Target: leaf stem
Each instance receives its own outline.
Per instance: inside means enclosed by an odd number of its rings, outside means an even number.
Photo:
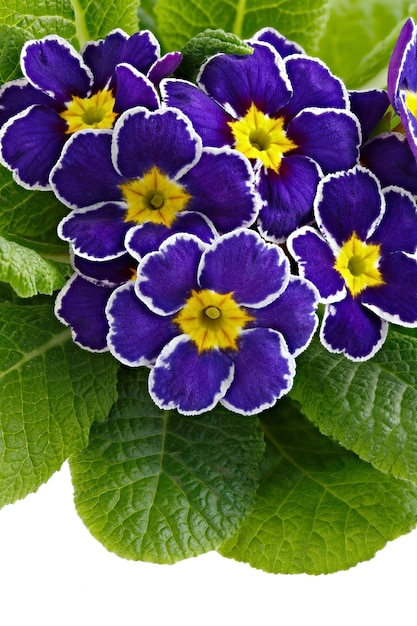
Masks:
[[[246,0],[239,0],[236,9],[236,15],[234,23],[232,32],[240,38],[242,37],[241,33],[242,33],[243,20],[246,6]]]
[[[79,0],[70,0],[72,6],[74,11],[76,32],[76,35],[79,42],[80,48],[82,48],[86,42],[90,40],[89,32],[86,24],[85,17],[85,10],[83,10],[80,4]]]

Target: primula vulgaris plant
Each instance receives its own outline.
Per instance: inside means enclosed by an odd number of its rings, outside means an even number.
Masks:
[[[370,34],[367,19],[359,10],[344,17],[339,51],[333,49],[340,17],[325,0],[307,1],[294,35],[291,10],[259,2],[256,17],[240,3],[221,3],[221,23],[203,23],[195,30],[183,20],[175,0],[146,3],[139,13],[150,29],[138,27],[136,5],[106,0],[100,10],[109,18],[99,24],[94,13],[44,5],[45,17],[25,31],[9,12],[2,32],[0,114],[1,201],[0,226],[0,306],[1,386],[0,503],[4,505],[33,492],[69,459],[78,512],[90,531],[110,550],[125,558],[170,563],[213,549],[273,573],[328,573],[371,558],[387,541],[411,530],[417,522],[417,160],[417,30],[412,18],[402,13]],[[342,37],[357,36],[359,55],[348,47]],[[200,0],[190,0],[190,11],[200,6]]]

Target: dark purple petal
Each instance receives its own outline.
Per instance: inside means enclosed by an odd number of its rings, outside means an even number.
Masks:
[[[392,105],[396,108],[396,104],[398,85],[404,70],[404,56],[407,48],[415,51],[415,46],[417,37],[417,33],[412,18],[408,18],[403,27],[396,43],[389,63],[387,82],[388,95]],[[412,63],[407,63],[406,68],[411,70],[413,75],[414,73]],[[417,84],[414,84],[414,90],[416,92]]]
[[[203,253],[199,270],[199,283],[202,288],[212,290],[222,294],[233,293],[234,300],[240,305],[250,306],[257,308],[272,302],[285,288],[289,279],[289,263],[287,258],[278,246],[265,242],[255,231],[240,229],[222,236],[217,240]]]
[[[206,243],[211,243],[218,235],[212,223],[204,215],[195,212],[183,211],[178,214],[170,229],[161,224],[156,224],[149,222],[144,223],[130,229],[125,241],[126,247],[134,258],[139,259],[152,251],[157,250],[160,246],[169,236],[179,233],[186,233],[195,235],[202,241]]]
[[[86,97],[89,93],[93,83],[93,77],[90,70],[76,51],[67,41],[56,35],[49,35],[40,40],[33,40],[26,42],[22,49],[21,58],[22,69],[29,82],[35,87],[43,91],[48,95],[62,103],[71,101],[73,96]]]
[[[141,177],[154,166],[171,178],[179,177],[191,168],[198,159],[201,153],[201,140],[194,130],[189,120],[179,110],[166,108],[152,112],[140,107],[125,112],[119,119],[114,127],[113,148],[113,162],[118,171],[127,178]]]
[[[284,338],[290,352],[294,357],[301,353],[308,345],[316,329],[318,322],[316,311],[319,295],[312,283],[300,277],[290,276],[290,280],[284,292],[270,304],[260,309],[247,309],[247,312],[256,319],[247,326],[269,328],[279,331]]]
[[[308,226],[300,229],[290,236],[287,242],[288,249],[299,265],[299,274],[313,283],[320,293],[321,301],[325,302],[329,301],[331,302],[343,298],[346,293],[345,283],[341,275],[334,269],[335,259],[334,253],[326,241],[312,228]]]
[[[108,350],[106,338],[108,330],[108,325],[105,313],[105,306],[114,288],[99,286],[85,279],[76,272],[59,293],[55,303],[55,313],[59,320],[71,328],[74,342],[82,347],[91,351],[104,351]]]
[[[286,38],[273,28],[269,27],[265,27],[257,32],[254,37],[250,41],[252,42],[259,41],[268,43],[283,57],[293,54],[304,53],[304,51],[300,45]]]
[[[387,321],[406,326],[417,326],[417,260],[401,252],[395,252],[380,260],[379,269],[385,283],[376,287],[366,289],[361,295],[361,301],[375,313]]]
[[[294,118],[290,122],[287,129],[287,136],[299,147],[292,152],[311,157],[318,163],[325,173],[334,172],[352,167],[357,160],[359,153],[359,147],[361,142],[359,121],[353,114],[347,111],[336,109],[328,109],[310,108],[302,111]]]
[[[236,228],[250,226],[254,221],[259,211],[259,199],[253,188],[254,177],[253,170],[248,160],[241,154],[229,148],[218,149],[214,148],[205,148],[199,161],[180,181],[192,198],[187,205],[187,210],[200,212],[210,219],[219,232],[227,232]]]
[[[183,80],[168,79],[162,82],[161,87],[161,92],[164,102],[169,106],[179,108],[191,120],[196,131],[202,139],[204,146],[221,147],[227,145],[233,145],[235,140],[228,122],[233,121],[233,118],[229,115],[205,93],[194,85]]]
[[[400,188],[390,188],[383,191],[386,204],[386,209],[381,221],[369,239],[369,243],[381,244],[381,253],[384,257],[391,252],[400,251],[411,253],[415,252],[417,248],[417,209],[413,197],[404,190]]]
[[[370,358],[380,349],[386,338],[388,323],[363,306],[358,298],[354,299],[348,294],[342,301],[327,305],[324,316],[320,333],[320,338],[323,344],[330,352],[343,353],[351,360],[362,361]]]
[[[148,73],[148,77],[155,85],[159,84],[161,80],[173,74],[180,64],[182,60],[182,53],[175,51],[166,54],[161,58],[156,61],[150,69]]]
[[[127,253],[114,259],[99,262],[86,259],[73,254],[72,263],[74,268],[88,280],[98,285],[112,287],[116,287],[131,280],[134,277],[137,265],[136,261]]]
[[[263,328],[256,328],[243,331],[239,338],[239,350],[231,355],[235,366],[234,378],[221,403],[229,409],[245,415],[253,415],[273,406],[277,400],[291,389],[295,372],[295,363],[281,334],[274,330]]]
[[[110,298],[106,309],[106,313],[109,324],[108,344],[112,354],[125,365],[134,366],[151,366],[165,345],[178,334],[178,327],[173,323],[171,316],[159,316],[150,311],[135,295],[133,282],[129,282],[115,290]]]
[[[328,240],[339,247],[349,240],[354,232],[360,240],[364,241],[370,236],[381,218],[384,211],[384,201],[378,180],[370,171],[358,166],[348,171],[326,176],[319,184],[315,207],[315,216],[320,229]]]
[[[146,255],[139,265],[136,286],[136,293],[147,305],[153,311],[161,315],[167,315],[176,312],[184,305],[192,290],[198,288],[197,275],[197,268],[205,245],[195,236],[183,233],[171,237],[162,244],[159,250]]]
[[[312,221],[313,217],[313,203],[321,173],[318,165],[308,157],[294,156],[283,157],[278,174],[272,170],[260,170],[259,175],[258,191],[264,203],[259,215],[258,223],[260,231],[265,238],[277,242],[282,242],[298,227]]]
[[[349,95],[351,103],[351,111],[358,117],[361,127],[363,140],[367,139],[375,127],[382,118],[389,105],[389,100],[386,91],[374,89],[365,91],[349,91]]]
[[[386,187],[390,185],[396,185],[405,189],[415,195],[417,195],[417,165],[416,160],[404,135],[400,133],[384,133],[373,138],[364,144],[361,149],[360,163],[376,174],[381,183],[382,187]]]
[[[85,130],[74,134],[66,144],[60,159],[51,174],[51,184],[54,192],[61,201],[71,208],[91,207],[105,201],[120,201],[122,196],[119,186],[124,179],[116,172],[112,164],[111,153],[112,132],[107,130]]]
[[[24,78],[22,78],[5,83],[0,89],[0,126],[2,126],[8,119],[27,108],[35,104],[55,107],[56,103],[50,97],[40,90],[35,88]]]
[[[50,189],[49,178],[51,170],[55,165],[59,157],[65,141],[65,134],[66,124],[53,109],[43,106],[34,105],[11,118],[3,127],[0,133],[0,142],[1,158],[6,167],[13,171],[15,178],[22,186],[32,189]]]
[[[341,80],[335,77],[330,71],[325,64],[318,59],[313,58],[303,55],[294,55],[286,59],[285,65],[289,79],[293,89],[293,94],[290,100],[280,113],[286,120],[290,119],[307,107],[346,109],[348,102],[348,94]]]
[[[177,409],[180,413],[188,415],[195,415],[212,409],[223,396],[230,384],[233,377],[234,367],[230,357],[218,350],[210,350],[199,353],[193,342],[186,336],[182,335],[171,341],[161,352],[149,377],[149,392],[155,403],[162,409]]]
[[[131,108],[138,106],[142,106],[152,110],[159,108],[159,97],[152,83],[147,78],[132,67],[126,64],[119,64],[115,69],[116,84],[115,95],[115,111],[121,113]]]
[[[132,225],[125,222],[126,206],[121,203],[104,203],[100,206],[93,209],[74,211],[64,218],[58,226],[58,233],[61,238],[71,243],[76,254],[91,260],[109,260],[125,253],[124,239],[127,232]]]
[[[292,90],[281,58],[272,47],[264,43],[253,43],[254,54],[241,56],[220,54],[209,59],[203,67],[198,81],[204,90],[230,113],[243,118],[253,102],[260,111],[274,116],[290,99]]]

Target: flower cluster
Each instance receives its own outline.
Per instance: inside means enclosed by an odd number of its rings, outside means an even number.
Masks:
[[[182,59],[178,51],[161,57],[158,42],[148,30],[129,36],[117,29],[103,40],[88,43],[80,53],[57,35],[25,43],[21,55],[23,78],[6,83],[0,90],[0,159],[22,187],[52,191],[69,210],[58,226],[58,235],[70,245],[73,274],[56,298],[56,316],[72,329],[74,341],[89,351],[110,351],[123,365],[149,367],[149,393],[159,407],[195,415],[211,409],[218,403],[245,416],[269,408],[291,388],[295,374],[295,357],[307,347],[318,325],[317,308],[320,301],[325,307],[319,337],[326,348],[356,361],[371,358],[384,342],[388,322],[417,327],[417,118],[417,29],[409,19],[400,36],[389,67],[388,90],[350,91],[324,64],[271,28],[264,28],[248,41],[253,53],[245,56],[216,54],[204,62],[194,83],[173,76]],[[394,128],[391,122],[398,115],[401,123]]]

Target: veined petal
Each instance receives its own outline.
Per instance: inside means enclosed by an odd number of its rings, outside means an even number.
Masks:
[[[93,76],[91,71],[77,52],[66,40],[56,35],[49,35],[40,40],[30,40],[24,44],[21,54],[21,62],[22,70],[29,82],[35,87],[43,91],[48,95],[62,103],[69,102],[73,96],[84,97],[88,95],[93,84]]]
[[[163,316],[173,314],[181,308],[190,294],[192,289],[198,288],[197,277],[197,269],[205,244],[196,237],[185,233],[180,233],[165,240],[158,251],[152,252],[145,256],[138,266],[138,274],[136,284],[136,292],[139,298],[154,312]]]
[[[353,298],[349,294],[342,300],[326,306],[320,333],[320,338],[324,346],[331,352],[342,353],[349,359],[355,361],[363,361],[369,359],[381,348],[387,335],[388,323],[363,306],[358,298]]]
[[[110,287],[115,288],[133,279],[135,275],[137,266],[137,262],[126,253],[125,254],[113,259],[101,261],[91,260],[83,258],[77,255],[72,254],[72,265],[85,279],[99,286]]]
[[[0,87],[0,127],[12,117],[33,105],[43,105],[53,107],[57,106],[54,100],[46,94],[33,86],[24,78],[20,78],[6,83]]]
[[[399,83],[402,78],[402,74],[406,57],[405,52],[415,47],[417,39],[417,33],[412,19],[409,17],[403,26],[396,43],[389,63],[387,81],[387,89],[389,98],[395,109],[397,91],[398,93]]]
[[[120,64],[115,68],[116,86],[115,110],[120,113],[137,106],[142,106],[151,110],[159,109],[159,97],[155,88],[151,81],[132,66],[125,64]]]
[[[161,80],[173,74],[180,64],[182,60],[182,56],[181,52],[177,51],[173,51],[166,54],[162,57],[154,62],[148,73],[148,77],[155,85],[159,84]]]
[[[367,139],[377,124],[381,120],[389,105],[388,93],[384,90],[373,89],[364,91],[349,91],[352,112],[358,117],[361,126],[363,141]]]
[[[417,209],[413,196],[402,188],[396,187],[387,187],[383,192],[386,205],[386,209],[381,220],[372,235],[369,239],[369,243],[381,244],[382,257],[392,252],[401,251],[413,254],[417,248]]]
[[[283,58],[293,54],[304,54],[303,48],[295,42],[288,39],[279,33],[278,31],[271,27],[266,27],[256,32],[249,42],[254,42],[259,41],[269,43]]]
[[[134,285],[131,281],[113,291],[106,308],[106,314],[109,324],[108,344],[111,352],[120,362],[131,367],[144,366],[151,367],[164,346],[178,333],[178,328],[173,324],[171,316],[159,316],[150,311],[136,296],[134,292]]]
[[[291,389],[295,373],[295,363],[281,334],[277,331],[265,328],[255,328],[242,331],[239,340],[239,350],[233,354],[233,362],[235,366],[235,371],[232,383],[221,401],[226,408],[245,415],[251,415],[259,413],[275,404],[277,400]]]
[[[187,415],[196,415],[211,410],[224,395],[233,378],[234,366],[229,356],[218,350],[209,350],[202,353],[198,352],[194,344],[187,336],[181,335],[172,340],[161,352],[149,377],[149,392],[153,400],[160,408],[169,410],[175,408],[181,413]]]
[[[233,293],[233,297],[237,304],[256,308],[264,306],[274,300],[285,289],[289,279],[289,263],[287,258],[278,246],[266,243],[255,231],[238,229],[219,238],[202,254],[198,275],[199,285],[204,289],[211,289],[219,293]]]
[[[362,146],[360,160],[361,164],[371,170],[377,177],[380,181],[383,188],[392,185],[396,185],[405,189],[415,195],[417,195],[417,165],[415,157],[404,134],[403,133],[382,133],[369,140]]]
[[[141,178],[153,167],[157,167],[163,173],[173,179],[181,178],[199,159],[201,154],[201,139],[195,132],[190,121],[181,111],[171,108],[166,108],[162,110],[150,111],[141,107],[136,107],[125,112],[117,121],[114,130],[112,149],[112,156],[115,169],[126,178]]]

